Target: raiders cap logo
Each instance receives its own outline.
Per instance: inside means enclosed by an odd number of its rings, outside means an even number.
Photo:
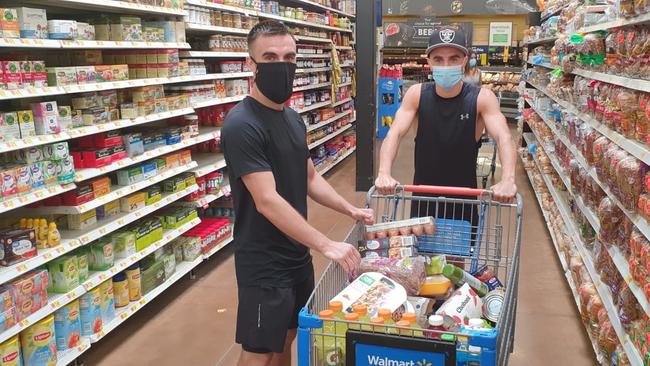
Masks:
[[[453,41],[455,36],[455,31],[451,29],[444,29],[439,32],[440,40],[445,43],[449,43]]]

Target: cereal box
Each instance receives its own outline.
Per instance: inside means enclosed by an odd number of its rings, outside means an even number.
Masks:
[[[78,346],[80,342],[81,332],[80,303],[80,299],[77,299],[55,312],[54,316],[54,320],[56,339],[56,343],[57,351],[63,351]]]
[[[2,68],[4,76],[5,83],[7,90],[14,90],[22,88],[22,78],[20,66],[20,61],[2,61]]]
[[[0,9],[1,13],[0,20],[0,24],[2,31],[2,36],[5,38],[20,38],[20,29],[18,21],[18,15],[16,9],[12,9],[4,8],[5,9]]]
[[[32,8],[20,7],[15,9],[17,14],[20,38],[43,39],[48,39],[48,28],[46,10]]]

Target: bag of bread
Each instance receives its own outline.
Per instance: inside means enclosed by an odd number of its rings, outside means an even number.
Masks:
[[[619,344],[618,340],[617,335],[610,321],[606,320],[600,325],[598,333],[597,343],[600,350],[610,359],[612,354],[618,345]]]
[[[578,293],[580,301],[580,310],[582,321],[586,323],[590,320],[589,305],[591,301],[592,297],[598,297],[596,289],[592,282],[584,282],[578,289]]]
[[[612,202],[609,197],[605,197],[600,203],[597,212],[599,218],[600,224],[599,239],[605,243],[612,243],[617,238],[618,232],[618,227],[623,220],[624,214],[618,206]]]

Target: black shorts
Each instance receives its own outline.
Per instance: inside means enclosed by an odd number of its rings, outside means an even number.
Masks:
[[[314,288],[314,275],[312,270],[311,274],[302,282],[293,287],[273,287],[267,286],[238,288],[239,300],[237,319],[236,342],[241,345],[244,351],[255,353],[283,353],[287,331],[298,327],[298,313],[306,303]]]

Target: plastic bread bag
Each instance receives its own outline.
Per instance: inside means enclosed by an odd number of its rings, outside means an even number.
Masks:
[[[618,232],[617,239],[615,243],[618,247],[621,252],[626,255],[630,252],[629,245],[629,239],[633,230],[634,230],[634,225],[630,219],[624,216],[618,228]]]
[[[593,161],[599,175],[604,174],[603,170],[605,165],[605,155],[609,148],[610,142],[608,138],[604,136],[601,136],[594,141],[593,152]]]
[[[640,308],[638,302],[626,283],[624,283],[615,298],[618,310],[618,316],[623,326],[626,330],[630,329],[633,322],[641,318],[641,317],[644,312]]]
[[[620,199],[626,208],[630,210],[634,210],[638,202],[638,198],[641,193],[643,186],[642,164],[634,157],[627,155],[627,157],[617,162],[614,175],[618,178],[617,185],[620,192]]]
[[[609,197],[605,197],[600,203],[597,213],[600,223],[599,239],[606,243],[611,243],[615,240],[618,233],[618,228],[623,218],[624,214],[618,206],[612,202]]]
[[[579,286],[578,291],[580,302],[580,307],[581,307],[580,311],[583,321],[586,322],[590,319],[588,308],[590,302],[592,297],[598,297],[596,288],[594,284],[590,282],[585,282]]]
[[[597,343],[600,350],[609,357],[611,357],[611,355],[619,344],[617,336],[615,331],[610,321],[604,321],[600,326],[598,334]]]
[[[422,257],[408,257],[399,259],[393,258],[362,258],[358,270],[357,276],[367,272],[373,272],[380,273],[396,282],[404,287],[409,296],[418,296],[422,283],[426,280],[425,265],[425,259]]]
[[[598,295],[593,295],[595,296],[591,296],[587,305],[587,313],[589,316],[588,323],[591,329],[593,330],[598,328],[598,312],[604,308],[602,301]]]
[[[637,229],[636,229],[631,233],[629,241],[630,255],[635,258],[639,259],[641,263],[646,263],[644,262],[648,260],[642,256],[642,252],[643,248],[649,245],[648,241],[642,233]],[[649,252],[645,254],[650,254]]]

